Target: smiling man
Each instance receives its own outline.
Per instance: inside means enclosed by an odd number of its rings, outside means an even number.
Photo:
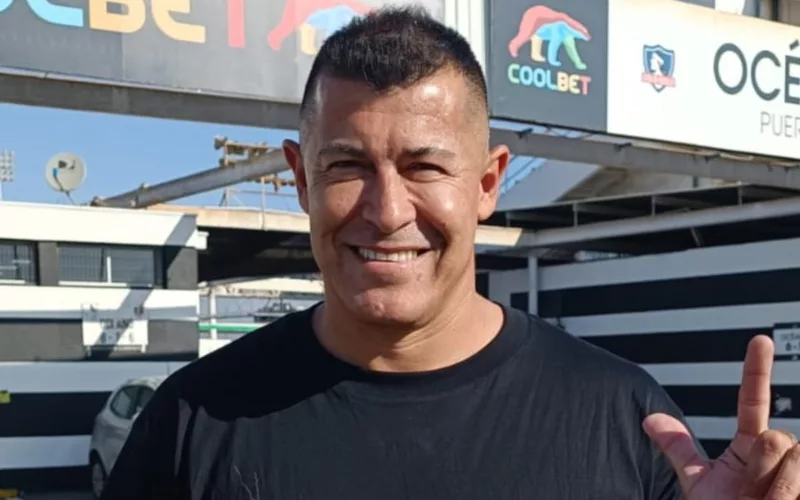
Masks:
[[[800,450],[788,435],[767,430],[772,344],[762,337],[752,343],[745,365],[737,439],[719,461],[706,461],[682,422],[680,412],[651,377],[634,365],[595,348],[533,316],[489,302],[476,292],[474,242],[477,224],[493,212],[510,152],[502,146],[490,150],[486,84],[478,64],[465,39],[415,9],[380,10],[350,24],[326,40],[313,65],[302,103],[300,141],[284,143],[285,156],[295,174],[301,206],[309,214],[312,250],[325,279],[325,301],[310,309],[287,316],[182,369],[164,383],[138,419],[108,482],[103,499],[383,500],[596,499],[656,500],[689,499],[794,498]]]

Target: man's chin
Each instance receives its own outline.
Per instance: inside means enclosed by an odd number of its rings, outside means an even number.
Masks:
[[[424,299],[424,294],[418,293],[399,293],[389,290],[369,290],[352,296],[347,302],[347,307],[351,313],[362,321],[390,326],[414,325],[427,315],[431,302]]]

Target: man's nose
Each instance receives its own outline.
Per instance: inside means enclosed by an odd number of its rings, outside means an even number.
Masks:
[[[416,216],[415,208],[410,199],[403,177],[395,169],[387,169],[376,173],[367,185],[364,200],[363,217],[385,234],[394,232],[415,220]]]

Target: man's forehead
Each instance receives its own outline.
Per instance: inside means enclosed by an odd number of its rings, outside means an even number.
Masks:
[[[318,152],[319,158],[346,156],[350,157],[369,158],[371,152],[359,140],[335,139],[324,143]],[[453,149],[446,146],[433,143],[424,140],[416,144],[405,144],[396,153],[400,156],[411,158],[430,158],[434,157],[442,159],[451,159],[457,157],[456,153]]]
[[[315,98],[318,114],[327,115],[335,115],[338,119],[343,115],[364,111],[399,113],[433,114],[440,116],[462,111],[469,96],[463,79],[451,71],[441,71],[412,85],[381,90],[376,90],[363,82],[327,76],[321,76],[315,90]]]

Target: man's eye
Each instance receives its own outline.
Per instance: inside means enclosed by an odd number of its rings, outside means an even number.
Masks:
[[[413,172],[436,172],[440,173],[444,171],[442,168],[436,165],[424,163],[420,163],[409,166],[409,170]]]
[[[327,170],[341,169],[346,169],[363,168],[363,164],[355,161],[338,161],[340,162],[335,162],[328,165]]]

